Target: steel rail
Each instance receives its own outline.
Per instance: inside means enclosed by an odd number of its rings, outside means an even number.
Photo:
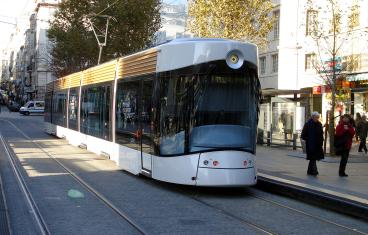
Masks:
[[[171,184],[169,185],[175,187],[175,190],[182,192],[185,196],[214,210],[215,210],[228,217],[236,220],[247,226],[259,231],[265,234],[272,235],[276,235],[277,233],[271,231],[266,228],[265,227],[252,222],[244,219],[235,215],[230,212],[218,207],[211,205],[211,204],[204,201],[197,197],[198,196],[193,195],[186,190],[182,188],[178,188],[181,186],[177,185],[173,185]],[[151,182],[151,178],[146,178],[148,179],[147,183],[148,183],[153,186],[154,186],[155,183],[159,183],[162,184],[162,182],[152,181]]]
[[[297,209],[291,207],[272,200],[268,199],[258,196],[256,196],[250,193],[247,193],[247,195],[252,197],[275,205],[298,213],[323,222],[329,224],[336,226],[355,233],[359,234],[368,235],[368,233],[363,232],[357,229],[346,226],[332,221],[318,216],[313,215],[304,211]],[[187,192],[184,191],[186,190],[178,189],[189,195],[189,197],[203,204],[213,208],[222,212],[223,213],[241,221],[243,220],[247,223],[248,223],[255,226],[252,227],[257,227],[263,230],[269,234],[274,234],[273,232],[269,231],[268,232],[266,227],[265,229],[264,227],[245,220],[235,215],[234,215],[230,212],[221,208],[214,206],[213,205],[202,200],[197,196]]]
[[[314,219],[316,219],[329,224],[334,225],[341,228],[354,232],[359,234],[368,235],[368,233],[363,232],[357,229],[346,226],[332,221],[321,217],[319,216],[313,215],[307,212],[297,209],[291,207],[275,201],[258,196],[253,195],[249,193],[247,194],[250,196],[278,206],[304,215]]]
[[[16,162],[11,150],[9,148],[2,134],[0,132],[0,140],[3,146],[4,146],[5,152],[9,159],[10,163],[10,164],[15,175],[19,186],[25,198],[27,204],[39,230],[39,232],[43,235],[48,235],[51,233],[50,232],[45,221],[42,216],[35,202],[22,174]]]
[[[50,158],[52,159],[61,167],[72,177],[82,186],[95,196],[98,199],[102,202],[109,208],[112,210],[136,229],[139,233],[144,234],[149,234],[142,226],[137,223],[125,213],[123,212],[116,206],[104,196],[96,190],[71,170],[62,163],[46,150],[38,143],[33,140],[25,133],[21,130],[12,122],[8,120],[0,119],[7,122],[12,126],[25,138],[30,141],[35,145]]]

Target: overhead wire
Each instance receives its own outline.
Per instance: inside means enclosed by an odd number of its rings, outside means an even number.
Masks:
[[[93,16],[96,16],[103,14],[102,13],[114,5],[121,0],[116,0],[110,5],[109,3],[108,6],[98,13]]]

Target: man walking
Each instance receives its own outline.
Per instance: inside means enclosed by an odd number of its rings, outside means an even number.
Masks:
[[[309,162],[307,173],[308,175],[312,175],[314,176],[318,175],[318,171],[316,161],[324,158],[324,155],[322,147],[323,145],[323,130],[322,125],[319,121],[320,115],[318,112],[313,112],[310,119],[305,124],[302,131],[301,137],[306,143],[306,147],[307,159]]]
[[[360,143],[359,147],[358,152],[362,152],[362,150],[363,148],[366,154],[367,152],[366,141],[368,130],[368,123],[364,114],[361,118],[360,122],[357,124],[357,128],[356,130],[357,134],[355,134],[359,137]]]

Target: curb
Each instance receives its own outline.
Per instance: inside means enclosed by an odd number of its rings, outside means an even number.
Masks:
[[[321,188],[316,187],[293,181],[284,179],[277,177],[261,173],[258,173],[258,180],[256,188],[266,191],[286,196],[325,208],[362,219],[368,220],[368,200],[354,196]]]

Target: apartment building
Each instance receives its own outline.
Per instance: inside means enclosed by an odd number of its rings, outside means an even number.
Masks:
[[[331,109],[331,97],[329,80],[325,78],[329,73],[332,65],[336,66],[337,75],[342,82],[337,82],[339,90],[336,114],[343,112],[355,113],[368,111],[368,89],[364,88],[368,81],[368,4],[363,0],[336,0],[337,24],[338,30],[334,38],[332,27],[332,7],[329,1],[305,0],[274,0],[275,7],[272,13],[276,20],[273,29],[270,33],[268,47],[260,49],[259,60],[259,72],[261,84],[265,98],[261,108],[261,115],[259,125],[260,129],[271,132],[277,138],[291,138],[291,135],[299,132],[311,111],[318,111],[322,113],[322,121],[326,121],[326,112]],[[331,47],[333,43],[335,37],[337,52],[333,63],[331,53]],[[320,35],[322,29],[329,29]]]

